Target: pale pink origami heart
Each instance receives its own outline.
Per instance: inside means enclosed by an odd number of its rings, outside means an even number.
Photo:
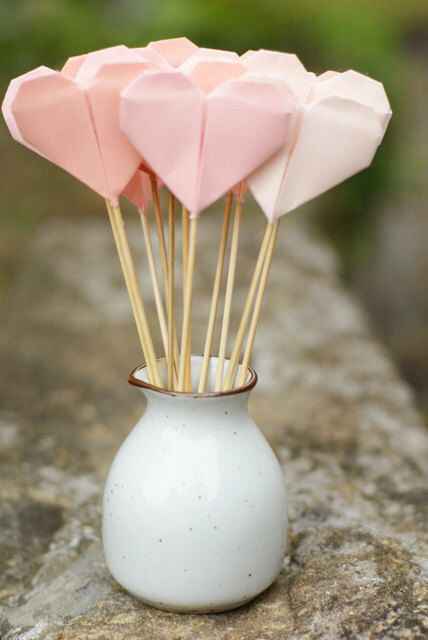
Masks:
[[[139,77],[122,92],[121,127],[145,160],[171,191],[190,211],[195,216],[243,179],[284,145],[287,139],[289,119],[294,107],[292,99],[270,82],[255,81],[238,78],[220,84],[205,94],[192,78],[179,71],[148,73]]]
[[[391,114],[389,103],[381,83],[351,70],[341,74],[329,72],[317,78],[306,71],[297,58],[274,52],[252,52],[241,60],[253,73],[261,70],[272,77],[281,77],[285,85],[293,90],[300,102],[300,113],[294,124],[294,132],[286,146],[248,178],[248,186],[269,219],[274,219],[312,199],[369,166],[386,130]]]
[[[219,61],[233,63],[239,63],[240,59],[239,55],[233,51],[199,47],[197,47],[181,64],[179,67],[182,71],[186,63],[196,61],[215,62]]]
[[[185,37],[179,37],[177,38],[165,39],[149,43],[146,48],[149,53],[153,53],[154,57],[153,60],[155,62],[157,55],[173,67],[178,67],[199,48],[192,41]],[[144,49],[141,53],[145,54]]]
[[[224,50],[199,47],[186,37],[178,37],[151,42],[147,46],[136,49],[146,59],[160,68],[179,68],[186,61],[196,56],[211,60],[215,58],[224,60],[226,59],[236,61],[240,58],[236,53]]]
[[[160,69],[169,69],[178,67],[193,54],[200,49],[186,37],[179,37],[177,38],[165,39],[152,42],[144,47],[133,49],[149,61]]]
[[[125,47],[120,46],[69,59],[61,73],[42,67],[12,81],[10,85],[3,104],[3,113],[12,136],[18,141],[64,169],[104,197],[115,201],[136,171],[141,161],[140,156],[120,130],[118,119],[120,90],[136,76],[147,70],[156,68]]]
[[[315,74],[306,70],[304,66],[295,54],[264,50],[249,51],[242,55],[240,59],[241,63],[249,73],[260,74],[264,77],[268,77],[283,82],[296,97],[300,100],[306,100],[316,78]]]
[[[245,68],[239,61],[239,57],[235,52],[207,49],[198,49],[195,53],[190,56],[178,69],[193,81],[192,82],[204,92],[208,94],[223,83],[241,76],[247,72]]]
[[[139,210],[144,211],[148,206],[152,200],[152,191],[150,175],[143,168],[139,168],[121,194],[135,205]]]

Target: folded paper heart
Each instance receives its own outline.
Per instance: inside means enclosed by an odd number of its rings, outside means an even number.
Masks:
[[[216,80],[207,77],[209,70],[205,67],[204,73],[199,73],[197,66],[191,66],[188,76],[181,70],[162,71],[141,75],[123,91],[120,119],[122,129],[145,160],[171,191],[189,210],[193,217],[241,181],[283,146],[287,141],[290,117],[294,109],[294,102],[290,93],[268,80],[241,77],[230,79],[230,69],[216,70]],[[234,68],[232,75],[238,72]]]
[[[208,94],[221,84],[233,79],[237,78],[245,74],[246,70],[239,60],[239,56],[234,52],[203,49],[198,49],[198,51],[188,58],[179,68],[181,72],[191,79],[193,83],[201,89],[204,93]]]
[[[199,48],[178,68],[190,78],[203,92],[208,93],[221,83],[231,79],[241,77],[246,71],[245,66],[241,64],[237,53],[230,51],[205,48]],[[248,190],[246,183],[243,181],[235,185],[232,189],[234,196],[239,200],[243,201]]]
[[[284,83],[295,96],[301,101],[306,99],[316,78],[315,74],[306,70],[304,66],[295,54],[284,53],[265,50],[248,51],[240,57],[240,62],[248,72],[272,78]]]
[[[122,46],[118,46],[69,59],[61,72],[41,67],[14,80],[10,83],[3,105],[3,113],[12,136],[18,141],[70,173],[105,198],[115,201],[135,173],[142,159],[119,128],[119,92],[135,77],[145,71],[156,69],[153,64],[143,59],[141,55]]]
[[[242,63],[253,73],[261,72],[275,78],[281,77],[286,86],[292,89],[299,100],[300,107],[298,116],[294,123],[294,131],[286,145],[273,157],[248,178],[248,186],[268,218],[272,220],[314,198],[370,165],[377,149],[382,140],[391,116],[390,106],[382,84],[368,77],[353,71],[342,73],[328,72],[317,78],[307,72],[294,56],[273,52],[253,52],[242,57]]]
[[[124,189],[121,195],[123,196],[140,210],[145,211],[153,199],[152,180],[154,178],[156,182],[157,188],[159,191],[163,186],[162,181],[150,171],[148,167],[142,162],[134,175]]]
[[[239,56],[234,52],[223,50],[199,47],[186,37],[178,37],[151,42],[145,47],[137,49],[145,58],[161,68],[169,67],[178,68],[186,61],[195,56],[206,59],[226,59],[235,61],[239,60]]]
[[[232,63],[239,63],[240,59],[239,55],[233,51],[232,51],[199,47],[184,61],[179,67],[182,71],[187,63],[192,63],[196,61],[213,62],[220,61]]]
[[[189,57],[198,50],[198,46],[186,37],[179,37],[177,38],[165,39],[149,43],[146,48],[142,52],[144,56],[146,50],[155,57],[152,58],[153,61],[157,60],[158,56],[173,67],[178,67]]]
[[[152,189],[150,175],[143,169],[139,168],[121,194],[135,205],[139,210],[144,211],[152,200]]]

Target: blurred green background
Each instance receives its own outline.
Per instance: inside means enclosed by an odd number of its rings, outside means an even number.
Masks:
[[[70,55],[120,43],[140,46],[150,40],[186,34],[199,45],[244,51],[251,48],[266,48],[296,52],[306,66],[315,71],[353,68],[382,81],[390,98],[394,115],[384,143],[371,168],[317,200],[305,215],[337,248],[341,254],[344,279],[360,296],[369,312],[375,329],[392,350],[404,374],[418,392],[420,402],[428,412],[428,305],[425,283],[428,279],[426,196],[427,192],[428,126],[426,112],[428,89],[428,2],[424,0],[299,1],[292,3],[269,0],[258,2],[235,0],[168,0],[161,2],[154,0],[0,0],[0,85],[3,92],[11,78],[41,64],[59,68]],[[23,253],[36,225],[66,208],[78,216],[101,212],[103,206],[99,198],[57,169],[12,142],[5,127],[1,126],[2,189],[0,226],[0,293],[13,285],[17,255]]]

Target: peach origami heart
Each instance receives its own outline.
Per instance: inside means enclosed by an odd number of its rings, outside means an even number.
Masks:
[[[72,58],[66,63],[61,73],[42,67],[13,80],[9,86],[3,105],[3,113],[13,138],[70,173],[102,196],[115,201],[134,174],[142,159],[120,130],[118,119],[120,90],[136,76],[147,70],[156,68],[139,55],[123,46],[119,46]]]
[[[153,62],[159,56],[166,62],[173,67],[178,67],[189,57],[198,50],[198,46],[186,37],[179,37],[177,38],[165,39],[149,43],[145,49],[151,54],[153,54]],[[143,49],[142,53],[145,53]]]
[[[216,49],[208,48],[198,47],[180,64],[179,68],[183,70],[184,65],[190,61],[196,61],[194,60],[209,62],[213,62],[220,61],[234,63],[240,63],[240,56],[234,51]]]
[[[286,143],[290,116],[295,106],[290,96],[268,81],[237,78],[220,83],[206,94],[194,80],[177,69],[141,75],[123,91],[120,120],[122,129],[149,165],[173,193],[189,210],[194,217],[252,172]]]
[[[314,198],[370,165],[377,149],[382,140],[391,116],[390,106],[382,84],[368,77],[353,71],[342,73],[328,72],[317,78],[306,71],[297,58],[274,52],[253,52],[241,60],[253,74],[260,71],[273,77],[281,77],[285,85],[293,90],[299,100],[300,112],[294,124],[294,131],[287,144],[273,157],[248,178],[248,186],[268,218],[272,220]]]
[[[208,49],[198,49],[195,53],[190,56],[178,69],[193,81],[192,82],[204,92],[208,94],[218,86],[225,82],[242,76],[246,71],[245,67],[240,63],[238,55],[234,52]]]
[[[236,61],[240,58],[236,53],[224,50],[199,47],[186,37],[179,37],[177,38],[165,39],[149,43],[147,46],[136,49],[146,59],[160,68],[172,67],[173,68],[178,68],[187,60],[196,56],[212,59],[218,58]]]
[[[150,175],[143,169],[139,168],[121,194],[128,199],[132,203],[140,210],[145,210],[151,201],[152,199],[152,195]]]
[[[144,47],[133,49],[160,69],[169,69],[178,67],[193,54],[201,49],[186,37],[179,37],[177,38],[165,39],[152,42]]]

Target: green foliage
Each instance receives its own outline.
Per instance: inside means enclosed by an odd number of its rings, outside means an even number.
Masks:
[[[297,51],[305,62],[320,69],[326,66],[356,66],[367,72],[388,69],[387,59],[397,51],[397,37],[400,25],[400,17],[383,9],[383,3],[363,2],[354,3],[338,0],[326,3],[302,0],[298,3],[287,3],[276,0],[234,0],[211,0],[205,3],[198,0],[137,1],[127,0],[23,0],[18,3],[7,0],[0,5],[0,70],[3,76],[21,72],[27,68],[41,64],[60,64],[64,58],[75,53],[122,42],[132,45],[141,44],[148,40],[185,34],[206,46],[235,49],[241,51],[251,48],[268,48]]]
[[[234,49],[240,52],[253,48],[266,48],[296,52],[306,65],[313,70],[353,68],[381,80],[385,85],[394,110],[400,112],[403,95],[403,78],[408,71],[402,61],[401,43],[404,31],[428,17],[428,3],[414,0],[399,3],[392,0],[360,0],[356,2],[345,0],[287,2],[283,0],[207,0],[89,0],[2,0],[0,7],[0,85],[5,86],[9,79],[41,64],[58,67],[71,55],[123,42],[131,46],[141,45],[150,40],[184,34],[203,46]],[[397,182],[397,148],[400,121],[394,117],[393,125],[381,152],[370,171],[354,178],[319,201],[324,214],[321,218],[330,235],[337,241],[351,261],[353,254],[361,254],[361,242],[370,226],[369,213],[377,198],[392,190]]]

